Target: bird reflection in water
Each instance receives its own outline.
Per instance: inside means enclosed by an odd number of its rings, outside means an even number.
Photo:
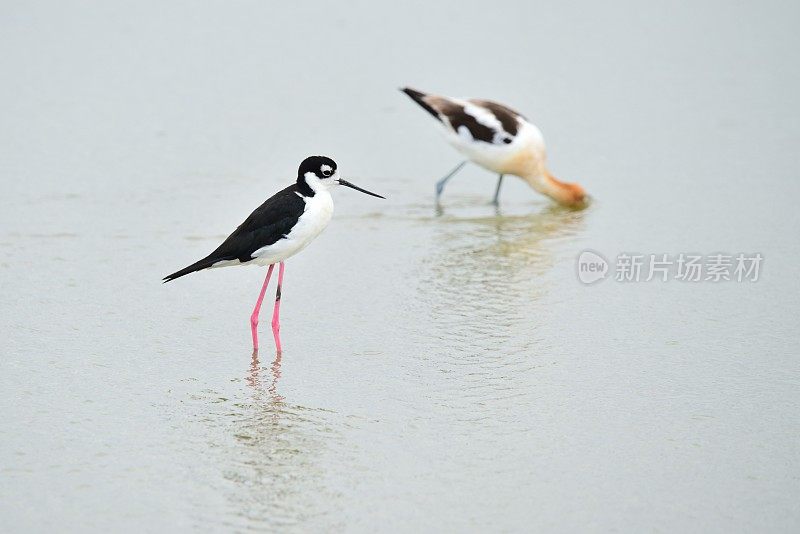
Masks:
[[[563,296],[552,291],[552,285],[562,283],[564,276],[575,277],[572,267],[553,272],[553,266],[565,264],[582,233],[587,212],[549,205],[543,211],[526,215],[457,217],[448,215],[430,219],[426,225],[434,234],[430,253],[420,268],[415,311],[427,319],[423,333],[408,332],[408,336],[417,336],[421,349],[418,354],[441,373],[443,384],[432,396],[431,402],[448,410],[468,430],[478,424],[491,429],[491,433],[517,438],[513,432],[528,431],[525,418],[520,418],[520,405],[534,411],[538,369],[554,362],[543,357],[569,344],[575,332],[566,328],[554,335],[548,331],[540,333],[541,325],[547,323],[552,306],[558,306]],[[491,421],[486,420],[486,413],[493,413]]]
[[[251,364],[249,373],[245,378],[246,383],[252,388],[258,397],[264,391],[260,375],[262,370],[258,355],[257,349],[252,352]],[[271,373],[270,383],[266,390],[272,402],[276,404],[284,401],[284,397],[277,393],[277,384],[281,375],[281,352],[277,352],[276,357],[270,368]]]
[[[538,277],[547,273],[556,261],[559,248],[578,237],[584,226],[586,211],[552,205],[539,212],[531,214],[503,216],[498,207],[493,216],[458,217],[440,216],[433,219],[436,245],[425,284],[433,283],[438,287],[477,293],[482,298],[498,293],[507,297],[518,295],[526,288],[534,290],[542,285]]]
[[[542,318],[548,312],[545,300],[559,299],[559,295],[548,295],[549,287],[559,278],[551,273],[553,266],[570,256],[583,229],[587,211],[552,205],[537,213],[506,216],[499,215],[467,217],[444,216],[433,218],[434,246],[420,274],[419,293],[421,307],[427,308],[437,336],[444,340],[442,358],[456,357],[463,364],[463,353],[492,353],[509,362],[501,353],[534,350],[541,341],[534,333]],[[573,276],[573,271],[569,269],[567,276]]]
[[[223,475],[228,484],[228,500],[231,506],[233,516],[226,519],[226,525],[237,528],[273,531],[308,526],[313,530],[317,521],[322,521],[336,501],[336,495],[326,485],[320,457],[331,443],[335,444],[337,439],[329,419],[330,413],[323,410],[289,404],[278,391],[281,374],[281,354],[277,354],[269,367],[261,365],[258,351],[253,351],[249,369],[245,376],[246,395],[236,403],[236,413],[232,413],[232,446],[224,456]]]

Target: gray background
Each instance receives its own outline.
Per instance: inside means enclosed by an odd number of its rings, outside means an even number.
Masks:
[[[0,8],[0,280],[4,296],[0,316],[0,524],[10,531],[218,531],[229,530],[332,531],[795,532],[800,528],[798,445],[798,270],[798,3],[540,3],[522,2],[2,2]],[[291,181],[301,158],[317,152],[334,156],[347,179],[389,197],[385,202],[345,189],[336,192],[337,212],[329,229],[301,255],[288,261],[282,311],[284,356],[276,362],[267,318],[262,321],[263,354],[251,359],[248,318],[264,273],[252,267],[202,272],[163,287],[159,278],[208,253],[258,204]],[[571,212],[554,207],[516,178],[507,180],[499,216],[488,203],[496,178],[472,165],[450,183],[440,217],[432,206],[433,183],[460,160],[438,136],[431,118],[395,89],[406,84],[445,94],[493,98],[523,111],[544,130],[555,176],[582,183],[595,199],[587,211]],[[604,253],[761,252],[765,259],[758,283],[578,283],[574,258],[586,247]]]

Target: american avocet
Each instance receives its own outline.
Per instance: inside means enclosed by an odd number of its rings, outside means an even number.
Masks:
[[[296,182],[271,197],[260,206],[211,254],[189,266],[165,277],[162,281],[167,282],[196,271],[211,268],[236,265],[268,265],[268,271],[250,320],[254,351],[258,349],[257,327],[261,305],[275,264],[279,263],[278,284],[272,322],[272,328],[277,350],[281,352],[279,313],[284,272],[284,261],[302,250],[323,231],[330,221],[334,208],[330,190],[335,186],[342,185],[379,198],[383,197],[351,184],[339,176],[336,163],[332,159],[322,156],[313,156],[305,159],[299,167]]]
[[[428,94],[407,87],[400,89],[437,120],[448,142],[473,162],[499,175],[493,202],[497,204],[504,174],[516,175],[526,181],[532,188],[562,204],[570,206],[581,206],[586,200],[585,191],[580,185],[558,181],[547,169],[545,145],[540,130],[519,113],[501,104],[486,100],[453,98]],[[436,198],[437,204],[447,181],[465,165],[465,160],[436,183]]]

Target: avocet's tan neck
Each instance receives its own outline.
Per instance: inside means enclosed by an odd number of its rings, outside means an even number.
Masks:
[[[523,175],[522,177],[532,188],[541,193],[564,205],[573,206],[577,206],[583,204],[587,198],[584,189],[578,184],[561,182],[552,175],[545,169],[544,172],[536,172]]]
[[[500,172],[517,175],[527,182],[534,190],[551,198],[561,204],[572,206],[580,205],[585,201],[586,195],[584,189],[578,184],[562,182],[554,177],[548,170],[545,163],[546,155],[543,144],[532,140],[524,149],[520,150],[508,160],[504,164]]]

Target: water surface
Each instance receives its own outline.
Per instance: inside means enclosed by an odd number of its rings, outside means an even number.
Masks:
[[[0,520],[12,531],[514,531],[794,532],[800,524],[798,305],[798,124],[797,5],[788,2],[736,7],[713,2],[657,7],[630,3],[539,6],[532,3],[274,4],[139,3],[132,5],[47,3],[6,5],[0,18],[0,185],[0,277],[5,299],[0,312],[2,421],[0,428]],[[263,351],[252,356],[248,318],[265,272],[255,268],[214,270],[162,285],[159,278],[207,253],[265,198],[289,183],[299,161],[313,152],[333,155],[349,180],[389,197],[385,202],[348,190],[336,191],[337,214],[324,235],[287,265],[282,313],[283,356],[270,352],[269,319],[262,317]],[[554,207],[518,180],[506,179],[499,211],[489,204],[496,178],[471,165],[449,183],[441,212],[432,205],[433,183],[459,161],[426,115],[395,89],[404,83],[443,93],[492,97],[524,111],[544,130],[555,175],[584,185],[595,199],[583,212]],[[619,253],[760,252],[765,259],[758,283],[602,283],[584,287],[575,276],[575,257],[587,247],[613,258]]]

